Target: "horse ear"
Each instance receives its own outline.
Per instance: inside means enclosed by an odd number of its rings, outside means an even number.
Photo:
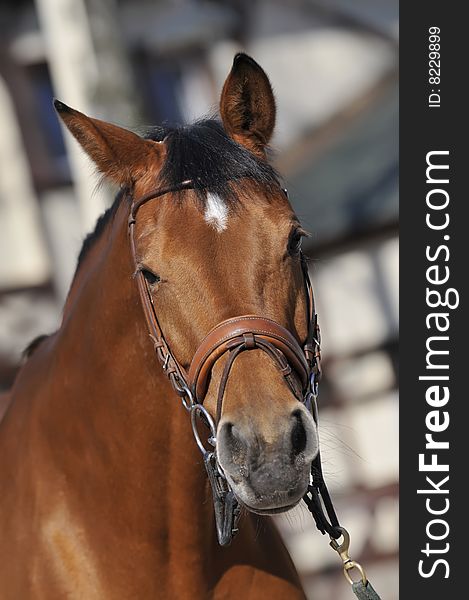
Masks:
[[[162,151],[161,145],[150,140],[145,140],[134,133],[115,125],[89,117],[69,107],[58,100],[54,100],[54,106],[59,115],[66,126],[98,168],[105,176],[121,186],[129,186],[148,173],[149,169],[154,168],[159,164]]]
[[[257,154],[264,157],[266,146],[270,140],[274,129],[276,112],[275,101],[271,85],[265,72],[254,60],[245,54],[239,52],[234,59],[232,69],[226,80],[222,91],[220,103],[220,114],[227,133],[236,141],[244,145]]]

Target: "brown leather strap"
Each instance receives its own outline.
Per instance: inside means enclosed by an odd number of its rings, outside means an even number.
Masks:
[[[148,194],[138,200],[132,202],[128,222],[131,253],[134,266],[134,276],[136,280],[141,303],[150,337],[153,343],[156,355],[175,392],[182,398],[187,409],[193,403],[187,381],[187,373],[177,360],[166,341],[158,321],[150,288],[143,274],[139,269],[135,241],[135,220],[138,209],[148,201],[176,190],[170,187],[163,187]],[[177,190],[190,188],[191,181],[181,183]]]
[[[224,395],[231,369],[235,360],[243,350],[243,346],[240,345],[229,352],[228,358],[227,358],[220,381],[218,392],[216,412],[215,421],[217,427],[222,417],[222,411]]]
[[[136,215],[141,206],[149,201],[159,197],[168,193],[190,189],[193,187],[193,182],[190,180],[185,180],[179,184],[176,188],[173,186],[168,186],[159,188],[145,195],[139,199],[132,202],[131,208],[129,216],[129,226],[132,222],[135,223]]]
[[[245,315],[223,321],[211,330],[200,344],[192,360],[188,375],[191,389],[195,399],[202,403],[206,393],[211,372],[215,363],[221,356],[234,347],[245,344],[247,350],[256,348],[255,340],[264,340],[280,351],[300,379],[303,390],[308,384],[309,367],[300,345],[290,332],[273,320],[255,315]]]

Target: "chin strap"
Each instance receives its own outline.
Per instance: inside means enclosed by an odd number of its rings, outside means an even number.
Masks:
[[[328,534],[330,538],[335,540],[341,537],[342,531],[337,517],[326,485],[323,478],[320,454],[319,450],[318,453],[312,464],[311,475],[311,481],[306,494],[303,499],[312,515],[319,531],[323,534]],[[324,511],[324,507],[327,514],[327,518]]]

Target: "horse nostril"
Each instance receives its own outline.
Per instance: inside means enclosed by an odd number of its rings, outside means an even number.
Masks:
[[[296,454],[299,454],[305,450],[307,441],[307,436],[304,424],[302,419],[302,415],[300,410],[295,410],[292,414],[292,416],[295,420],[291,434],[291,440],[293,452]]]
[[[217,436],[217,444],[219,457],[226,466],[235,465],[237,470],[240,465],[244,463],[247,452],[247,446],[245,441],[238,428],[229,422],[225,422],[220,426]]]

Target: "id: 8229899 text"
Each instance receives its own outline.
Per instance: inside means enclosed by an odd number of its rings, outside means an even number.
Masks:
[[[431,108],[436,108],[440,107],[441,103],[440,85],[441,79],[441,69],[440,64],[441,58],[440,51],[441,47],[440,40],[440,27],[433,26],[428,29],[428,81],[430,88],[430,92],[428,96],[428,106]]]

